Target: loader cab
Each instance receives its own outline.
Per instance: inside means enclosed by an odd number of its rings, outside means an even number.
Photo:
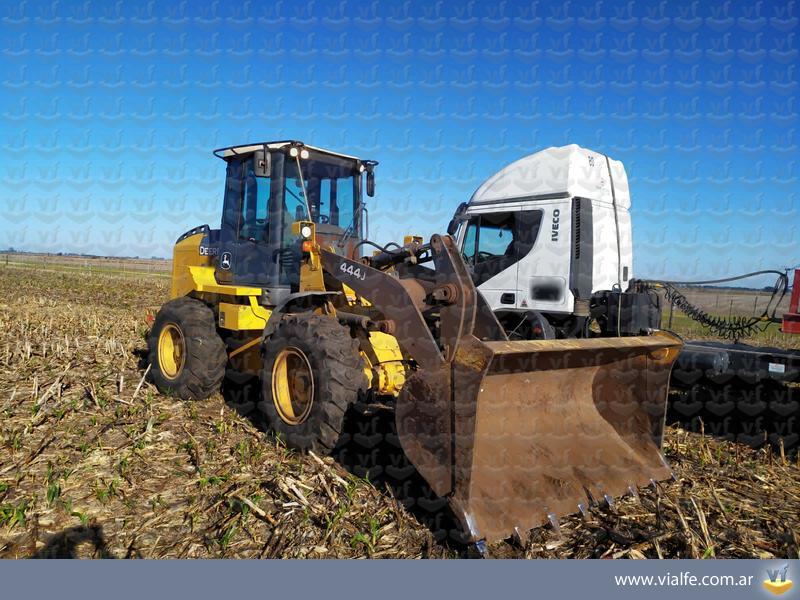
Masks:
[[[316,223],[316,238],[320,244],[333,246],[348,257],[355,252],[356,245],[362,238],[362,184],[365,173],[374,189],[373,170],[376,163],[308,146],[298,142],[274,142],[216,150],[215,154],[226,162],[226,178],[219,251],[216,257],[216,278],[219,283],[256,286],[264,288],[268,303],[275,304],[299,287],[300,255],[300,239],[292,230],[292,223],[307,220]]]

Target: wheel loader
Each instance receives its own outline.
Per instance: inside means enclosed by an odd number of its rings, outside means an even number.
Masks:
[[[374,195],[376,162],[313,147],[295,140],[226,147],[215,151],[227,168],[220,228],[197,227],[181,235],[174,246],[171,298],[157,314],[148,339],[152,379],[159,389],[185,399],[202,400],[218,391],[227,371],[257,373],[260,383],[259,407],[272,429],[294,448],[328,454],[336,447],[348,409],[376,401],[392,407],[399,440],[405,454],[436,495],[447,499],[469,542],[503,539],[606,501],[672,475],[660,451],[670,369],[682,343],[666,332],[642,337],[510,341],[484,298],[475,287],[457,246],[449,235],[434,235],[427,241],[413,235],[384,247],[367,239],[365,196]]]

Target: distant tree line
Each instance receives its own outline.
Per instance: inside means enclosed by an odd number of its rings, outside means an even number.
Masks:
[[[156,256],[147,257],[133,256],[105,256],[93,254],[81,253],[60,252],[56,253],[46,252],[37,252],[21,250],[18,250],[13,247],[9,247],[4,250],[0,250],[0,254],[24,254],[68,257],[90,259],[119,259],[140,260],[142,259],[164,261],[169,259]]]

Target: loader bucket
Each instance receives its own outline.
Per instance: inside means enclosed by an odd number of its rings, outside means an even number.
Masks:
[[[681,346],[679,339],[662,333],[653,336],[572,340],[498,341],[462,340],[453,362],[437,370],[420,369],[410,377],[398,401],[396,413],[398,433],[405,453],[437,494],[448,498],[471,541],[502,539],[590,507],[593,502],[608,502],[643,485],[670,477],[671,472],[660,452],[670,370]]]
[[[433,235],[429,247],[436,270],[412,265],[398,277],[324,250],[321,255],[325,269],[366,299],[395,326],[393,334],[412,368],[394,407],[397,430],[403,451],[437,495],[447,498],[470,541],[502,539],[590,507],[594,502],[608,502],[643,485],[672,475],[660,452],[670,372],[682,344],[678,337],[661,332],[643,337],[509,341],[487,303],[474,286],[459,251],[450,237]]]

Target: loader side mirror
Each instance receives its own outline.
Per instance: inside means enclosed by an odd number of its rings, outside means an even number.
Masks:
[[[254,173],[255,177],[261,177],[263,178],[270,177],[271,171],[271,155],[263,149],[255,151],[254,156]]]
[[[366,194],[370,197],[374,197],[375,191],[375,178],[374,171],[370,169],[366,174]]]

